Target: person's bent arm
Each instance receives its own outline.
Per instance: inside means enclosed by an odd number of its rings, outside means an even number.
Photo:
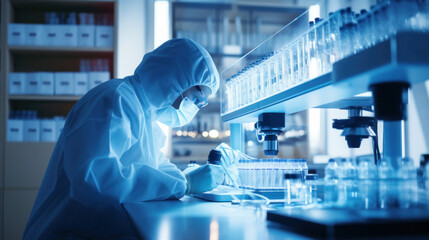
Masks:
[[[135,144],[141,134],[148,134],[142,130],[144,123],[143,117],[134,112],[135,106],[122,97],[117,97],[110,119],[90,119],[77,129],[67,135],[64,144],[64,169],[70,184],[70,197],[84,204],[101,203],[118,203],[168,199],[172,197],[179,198],[185,194],[186,188],[186,179],[181,175],[172,175],[146,165],[145,156],[134,156],[132,148],[142,147]]]

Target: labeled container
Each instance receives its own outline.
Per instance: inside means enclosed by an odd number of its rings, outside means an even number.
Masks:
[[[77,39],[78,29],[77,25],[61,25],[61,27],[59,30],[59,44],[62,46],[77,46]]]
[[[38,73],[23,73],[26,75],[25,86],[25,94],[39,94],[40,90],[40,84],[39,77]]]
[[[54,74],[50,72],[38,72],[40,73],[35,73],[34,75],[37,79],[39,83],[39,90],[38,94],[45,95],[53,95],[54,93]]]
[[[40,141],[43,142],[55,142],[57,138],[56,129],[57,131],[56,122],[54,119],[43,119],[45,120],[40,120]]]
[[[110,72],[105,72],[99,71],[101,72],[88,72],[88,85],[89,89],[91,89],[103,82],[104,82],[110,79]]]
[[[62,29],[63,25],[53,24],[49,24],[51,25],[45,25],[44,44],[50,46],[59,46],[62,44],[60,40],[60,36],[59,36],[61,32],[61,27]]]
[[[70,72],[57,72],[54,74],[55,78],[55,94],[58,95],[73,95],[74,93],[74,73]]]
[[[27,119],[25,120],[24,121],[24,139],[22,139],[26,142],[39,142],[40,140],[40,121],[37,119]]]
[[[77,45],[79,46],[90,47],[94,47],[95,43],[95,26],[93,25],[80,25],[78,26]]]
[[[74,73],[74,94],[77,95],[84,95],[88,90],[88,73],[84,72],[78,72]]]
[[[24,140],[24,121],[20,119],[9,119],[7,122],[7,141],[12,142],[23,142]]]
[[[26,30],[25,45],[34,46],[39,46],[46,45],[46,40],[45,36],[46,26],[42,24],[26,24],[25,28]]]
[[[26,26],[25,24],[11,23],[9,24],[8,25],[8,44],[11,45],[25,45],[26,43]]]
[[[95,46],[98,47],[112,47],[113,45],[113,26],[95,26]]]
[[[9,94],[13,95],[17,95],[26,94],[25,88],[26,82],[26,74],[24,73],[18,73],[12,72],[14,73],[9,73],[9,77],[8,82],[9,82],[8,89]]]

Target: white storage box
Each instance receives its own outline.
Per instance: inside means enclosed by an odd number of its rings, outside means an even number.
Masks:
[[[79,25],[78,28],[78,36],[77,43],[78,41],[78,46],[90,47],[94,47],[95,43],[95,26],[93,25]]]
[[[54,93],[54,74],[50,72],[39,72],[37,75],[39,82],[39,94],[44,95],[53,95]]]
[[[26,43],[25,39],[26,37],[26,26],[25,24],[21,24],[11,23],[9,24],[8,25],[8,44],[11,45],[25,45]]]
[[[7,141],[12,142],[23,142],[24,138],[24,121],[20,119],[9,119],[7,123]]]
[[[61,25],[60,31],[59,34],[59,44],[62,46],[77,46],[77,25]]]
[[[99,71],[101,72],[90,72],[88,73],[88,77],[89,89],[91,89],[98,85],[99,84],[106,81],[110,79],[110,72],[105,72]]]
[[[55,142],[57,139],[56,128],[56,121],[52,119],[45,119],[40,121],[40,141],[43,142]]]
[[[56,138],[58,141],[58,137],[59,138],[64,127],[65,123],[66,120],[62,118],[55,118],[56,126]]]
[[[9,83],[8,90],[9,94],[14,95],[24,94],[26,93],[25,89],[26,81],[26,74],[24,73],[9,73],[9,77],[8,81]]]
[[[36,46],[47,45],[45,44],[46,40],[45,35],[46,26],[42,24],[26,24],[26,35],[25,42],[26,40],[26,45],[31,46]]]
[[[27,142],[39,142],[40,140],[40,121],[37,119],[32,119],[28,120],[24,120],[24,141]]]
[[[46,25],[44,39],[44,44],[50,46],[57,46],[61,45],[61,42],[58,40],[60,39],[59,34],[60,34],[62,25],[58,25],[55,24],[51,25]]]
[[[113,45],[113,26],[96,26],[95,29],[95,46],[98,47],[112,47]]]
[[[25,89],[25,93],[28,94],[39,94],[40,90],[40,85],[38,73],[26,73]]]
[[[84,95],[88,90],[88,73],[84,72],[78,72],[74,73],[74,94],[77,95]]]
[[[55,78],[55,94],[58,95],[73,95],[74,93],[74,76],[72,72],[58,72],[54,74]]]

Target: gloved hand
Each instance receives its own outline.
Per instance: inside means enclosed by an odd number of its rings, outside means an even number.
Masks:
[[[250,157],[238,150],[233,149],[228,145],[226,143],[222,143],[215,148],[215,149],[221,151],[222,155],[222,156],[221,160],[226,167],[228,167],[232,165],[236,165],[240,159],[251,159],[251,157]]]
[[[221,160],[223,165],[227,168],[228,173],[230,174],[234,181],[237,181],[239,175],[237,167],[238,161],[241,160],[245,159],[247,160],[252,158],[243,153],[238,150],[235,150],[225,143],[220,143],[222,144],[218,145],[215,149],[220,151],[222,154]]]
[[[222,167],[217,165],[210,164],[206,164],[186,174],[185,175],[187,182],[187,187],[186,194],[196,194],[201,193],[212,190],[224,181],[224,177],[225,173]]]

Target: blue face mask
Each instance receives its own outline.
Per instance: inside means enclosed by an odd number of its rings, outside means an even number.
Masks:
[[[173,127],[181,127],[192,121],[192,120],[195,116],[199,110],[199,109],[195,104],[195,103],[191,101],[186,97],[181,101],[179,109],[175,109],[174,107],[170,106],[166,108],[157,111],[156,115],[157,115],[156,119],[160,122],[169,126]]]

